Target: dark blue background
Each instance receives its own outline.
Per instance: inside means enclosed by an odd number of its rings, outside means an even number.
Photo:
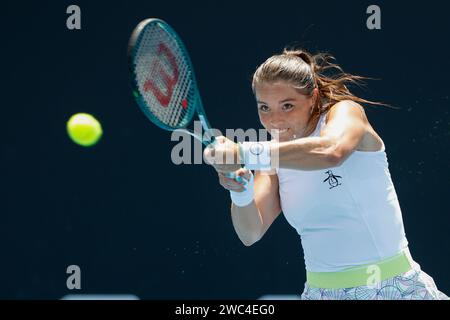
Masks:
[[[312,51],[329,51],[346,72],[382,79],[369,82],[367,89],[354,88],[355,93],[365,98],[386,102],[402,109],[368,108],[369,120],[385,141],[391,172],[403,212],[405,227],[413,256],[444,292],[450,293],[449,256],[449,199],[450,126],[448,76],[450,70],[448,36],[450,30],[449,11],[442,1],[428,1],[423,4],[406,1],[376,1],[382,11],[382,30],[371,31],[366,28],[366,9],[373,1],[242,1],[238,2],[148,1],[41,1],[5,1],[1,6],[2,53],[1,148],[1,181],[3,185],[0,220],[0,298],[22,299],[37,298],[57,299],[71,292],[66,287],[66,267],[74,263],[82,269],[82,293],[131,293],[147,299],[174,298],[256,298],[264,294],[300,294],[305,280],[304,266],[299,238],[283,217],[279,218],[260,242],[251,247],[244,247],[235,235],[230,218],[228,193],[219,187],[214,170],[204,165],[176,166],[171,163],[170,152],[175,143],[170,141],[170,134],[153,126],[138,109],[130,92],[126,56],[128,37],[138,21],[150,17],[163,18],[179,32],[191,54],[204,104],[211,122],[216,128],[259,128],[259,124],[250,85],[251,74],[261,62],[287,45],[296,43]],[[94,148],[81,148],[70,141],[65,130],[66,120],[76,112],[90,112],[102,122],[104,138]],[[80,5],[82,12],[82,30],[72,32],[66,28],[66,8],[71,4]]]

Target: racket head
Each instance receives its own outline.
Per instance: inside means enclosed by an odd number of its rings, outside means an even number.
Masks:
[[[130,38],[128,46],[128,59],[131,82],[134,97],[140,108],[149,119],[160,128],[171,131],[184,128],[191,123],[195,113],[197,112],[206,131],[210,128],[205,116],[199,93],[191,60],[183,43],[174,29],[161,19],[151,18],[140,22],[134,30]],[[202,118],[205,118],[205,123]]]

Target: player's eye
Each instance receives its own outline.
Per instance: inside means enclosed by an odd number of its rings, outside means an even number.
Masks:
[[[289,111],[294,108],[294,105],[287,103],[283,105],[282,109],[285,111]]]
[[[262,112],[268,112],[270,110],[268,106],[266,105],[259,105],[258,109]]]

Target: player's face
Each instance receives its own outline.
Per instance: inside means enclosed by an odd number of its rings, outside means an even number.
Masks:
[[[276,82],[274,83],[263,83],[255,85],[255,92],[260,120],[265,129],[269,131],[276,140],[283,141],[287,141],[299,138],[304,137],[306,133],[306,127],[309,120],[312,108],[314,104],[314,95],[308,96],[301,94],[287,82]]]

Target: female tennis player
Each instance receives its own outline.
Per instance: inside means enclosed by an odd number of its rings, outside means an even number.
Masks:
[[[384,142],[369,122],[361,103],[381,105],[358,97],[351,93],[345,84],[360,83],[366,78],[346,73],[337,65],[331,62],[332,56],[320,53],[314,56],[305,51],[285,49],[283,53],[271,57],[258,67],[253,77],[252,88],[256,98],[260,122],[272,135],[272,141],[235,143],[224,137],[218,137],[216,145],[205,149],[204,157],[217,169],[220,184],[230,192],[232,202],[231,213],[233,225],[238,236],[247,247],[260,240],[281,211],[300,236],[304,254],[307,276],[301,299],[375,299],[401,299],[440,300],[449,298],[438,290],[432,278],[420,269],[420,265],[413,260],[408,249],[399,201],[390,175]],[[246,179],[241,182],[225,177],[230,171]],[[335,72],[334,76],[325,74],[326,70]],[[225,159],[235,159],[230,163]]]

